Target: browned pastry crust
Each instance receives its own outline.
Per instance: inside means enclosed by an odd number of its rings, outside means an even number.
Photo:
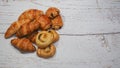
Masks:
[[[38,31],[36,31],[31,34],[27,36],[27,40],[28,39],[33,43],[35,43],[36,37],[38,33]]]
[[[48,58],[54,56],[54,55],[56,51],[56,47],[52,44],[46,48],[43,49],[39,48],[37,50],[37,54],[39,57]]]
[[[8,38],[15,34],[23,24],[28,23],[31,21],[28,19],[24,19],[22,20],[16,21],[10,25],[10,26],[5,33],[5,36],[3,37]]]
[[[62,19],[60,15],[58,15],[58,16],[51,20],[52,24],[52,28],[56,30],[60,29],[63,25],[63,23]]]
[[[22,39],[15,38],[17,39],[12,39],[11,42],[11,44],[22,52],[34,52],[36,49],[35,48],[29,40],[25,38],[20,38]]]
[[[30,34],[35,31],[39,29],[40,27],[39,28],[40,24],[38,22],[37,23],[35,19],[34,21],[30,23],[26,23],[22,25],[18,31],[17,30],[16,36],[20,38],[21,37],[23,37]]]
[[[45,48],[49,46],[53,41],[53,34],[52,34],[47,31],[42,31],[38,33],[36,37],[36,43],[39,48]]]
[[[41,23],[40,24],[40,29],[45,30],[49,29],[51,25],[51,21],[50,20],[46,15],[44,15],[40,16],[37,20],[37,22]]]
[[[42,10],[34,9],[30,9],[25,11],[19,16],[18,20],[27,19],[33,20],[38,18],[40,16],[44,14]]]
[[[46,11],[46,15],[50,18],[52,19],[59,15],[60,11],[58,8],[55,7],[51,7],[47,9],[49,10]]]
[[[59,40],[59,34],[54,30],[50,30],[49,33],[51,33],[53,36],[53,42],[55,42]]]

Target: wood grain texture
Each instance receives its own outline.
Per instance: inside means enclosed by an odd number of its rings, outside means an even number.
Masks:
[[[10,39],[7,39],[7,40],[3,38],[3,35],[0,35],[0,43],[5,44],[0,46],[1,49],[0,50],[1,54],[0,52],[0,67],[4,67],[9,68],[9,67],[22,68],[20,67],[24,68],[29,67],[29,68],[38,67],[38,66],[44,68],[52,67],[53,68],[59,68],[63,67],[64,68],[68,67],[72,68],[75,67],[92,68],[107,68],[107,66],[110,67],[109,66],[113,68],[119,68],[120,52],[119,50],[120,46],[118,45],[120,40],[120,34],[115,34],[113,35],[108,35],[102,36],[104,35],[85,36],[60,36],[60,40],[59,41],[55,43],[55,45],[57,49],[57,51],[54,57],[49,59],[46,59],[40,58],[35,54],[37,53],[33,53],[23,54],[21,53],[12,46],[10,44]],[[68,42],[70,43],[65,43]]]
[[[52,0],[45,2],[47,1],[41,1],[37,0],[35,1],[13,1],[7,2],[7,5],[10,5],[8,6],[0,6],[0,17],[1,21],[0,24],[7,23],[9,23],[8,24],[0,29],[0,32],[4,33],[7,28],[8,26],[9,25],[16,20],[17,20],[18,16],[24,11],[31,8],[35,8],[40,9],[46,11],[48,7],[53,6],[58,7],[61,11],[62,16],[64,21],[64,27],[60,30],[58,31],[62,34],[84,34],[93,33],[91,34],[100,33],[105,33],[120,32],[119,28],[120,26],[120,9],[117,7],[120,5],[113,4],[117,2],[111,0],[110,2],[106,0],[105,0],[105,4],[103,3],[104,1],[100,0],[90,0],[92,1],[85,0],[81,0],[67,1],[69,0],[63,1],[56,1],[58,0],[52,1]],[[117,8],[113,8],[113,6],[115,7]],[[4,29],[6,29],[5,30],[1,30]],[[104,5],[105,7],[102,6]],[[118,1],[117,3],[119,3]],[[22,8],[19,8],[20,7]]]
[[[0,3],[0,44],[1,42],[0,49],[0,68],[35,68],[39,67],[44,68],[120,68],[120,45],[119,47],[120,41],[120,1],[118,0],[46,0],[26,0],[28,1],[22,0],[1,0]],[[60,39],[59,41],[55,43],[56,49],[57,47],[57,52],[55,56],[49,59],[46,59],[40,58],[35,54],[37,53],[31,53],[23,54],[21,53],[10,44],[10,40],[15,37],[13,37],[9,39],[4,39],[4,34],[6,30],[12,22],[16,21],[19,15],[24,11],[31,8],[41,9],[45,12],[50,6],[54,6],[57,7],[61,10],[61,14],[64,22],[64,27],[57,32],[60,34]]]
[[[55,68],[59,68],[63,67],[64,68],[68,67],[72,68],[76,67],[91,68],[106,68],[110,66],[112,68],[119,68],[120,58],[120,50],[119,52],[120,46],[119,47],[120,38],[120,34],[115,34],[113,35],[103,35],[85,36],[60,36],[60,40],[59,41],[55,43],[56,49],[57,47],[57,52],[54,57],[50,58],[51,59],[46,59],[40,58],[35,54],[37,53],[31,53],[24,54],[20,53],[20,52],[10,45],[10,39],[7,39],[7,40],[3,38],[3,35],[0,35],[0,43],[4,45],[1,45],[0,48],[0,62],[1,60],[0,65],[1,68],[3,67],[10,68],[8,67],[22,68],[20,67],[24,68],[29,67],[29,68],[38,67],[46,68],[50,67]],[[4,43],[5,42],[7,43]]]

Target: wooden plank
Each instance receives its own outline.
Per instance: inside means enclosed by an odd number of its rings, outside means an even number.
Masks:
[[[110,35],[105,35],[105,39],[106,39],[105,43],[107,44],[107,48],[109,48],[112,54],[113,53],[115,53],[111,55],[111,57],[118,56],[118,53],[120,56],[120,50],[119,52],[120,48],[120,44],[119,46],[120,42],[120,34],[114,34]],[[113,60],[112,60],[114,64],[113,63],[113,68],[119,68],[120,67],[119,63],[120,65],[120,57],[117,58]],[[117,52],[116,53],[116,51],[117,51]]]
[[[102,6],[103,1],[91,0],[92,1],[86,0],[81,0],[67,1],[69,0],[63,1],[55,1],[51,0],[46,2],[47,1],[42,0],[42,1],[35,0],[37,1],[11,1],[7,3],[9,5],[7,6],[0,6],[0,17],[1,21],[0,22],[1,26],[5,23],[5,27],[1,27],[0,28],[0,32],[3,33],[5,32],[8,27],[12,22],[17,20],[18,16],[25,10],[27,9],[34,8],[40,9],[46,11],[48,7],[52,6],[56,6],[56,7],[60,8],[64,23],[64,27],[60,30],[58,31],[62,34],[90,34],[103,33],[107,33],[120,32],[120,14],[120,9],[116,7],[119,5],[113,4],[114,2],[114,1],[111,0],[107,1],[106,6],[107,4],[109,5],[116,6],[115,8],[109,7],[102,7],[103,5]],[[118,3],[119,4],[120,2],[116,2],[114,3]],[[21,8],[18,8],[19,7]],[[6,24],[7,23],[9,24]],[[2,30],[3,29],[5,30]]]
[[[119,44],[120,38],[120,34],[108,35],[96,35],[88,36],[90,35],[84,36],[67,36],[61,35],[59,41],[55,43],[55,45],[57,49],[57,51],[54,57],[49,59],[44,59],[37,56],[36,53],[31,53],[23,54],[21,53],[16,49],[12,46],[11,46],[10,42],[11,38],[9,39],[5,39],[3,38],[3,34],[0,34],[0,43],[4,45],[1,45],[0,48],[0,62],[0,67],[3,68],[22,68],[20,67],[24,68],[28,67],[30,68],[37,67],[46,68],[50,67],[55,68],[61,68],[61,67],[65,68],[67,67],[72,68],[76,67],[83,68],[119,68],[120,58],[120,48]]]
[[[120,0],[96,0],[99,8],[109,8],[120,9]]]

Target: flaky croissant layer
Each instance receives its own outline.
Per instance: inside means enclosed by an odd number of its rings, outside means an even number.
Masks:
[[[31,21],[28,19],[24,19],[22,20],[16,21],[12,23],[5,33],[5,36],[3,37],[8,38],[15,34],[23,24],[28,23]]]
[[[18,20],[27,19],[32,20],[36,19],[40,16],[44,14],[42,10],[34,9],[30,9],[25,11],[19,16]]]
[[[35,20],[30,23],[26,23],[20,27],[20,28],[16,33],[17,38],[18,37],[22,37],[28,35],[37,30],[40,28],[40,24]]]
[[[17,39],[12,39],[11,42],[12,45],[18,49],[23,52],[34,52],[36,49],[29,40],[25,38],[20,38],[22,39],[15,38]]]

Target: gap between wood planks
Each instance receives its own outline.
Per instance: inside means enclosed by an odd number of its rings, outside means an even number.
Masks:
[[[111,32],[109,33],[95,33],[83,34],[62,34],[62,33],[59,35],[64,36],[84,36],[97,35],[109,35],[116,34],[120,34],[120,32]],[[6,34],[4,32],[0,32],[0,34]]]
[[[68,36],[83,36],[96,35],[109,35],[116,34],[120,34],[120,32],[112,32],[108,33],[95,33],[83,34],[61,34],[59,35]]]

